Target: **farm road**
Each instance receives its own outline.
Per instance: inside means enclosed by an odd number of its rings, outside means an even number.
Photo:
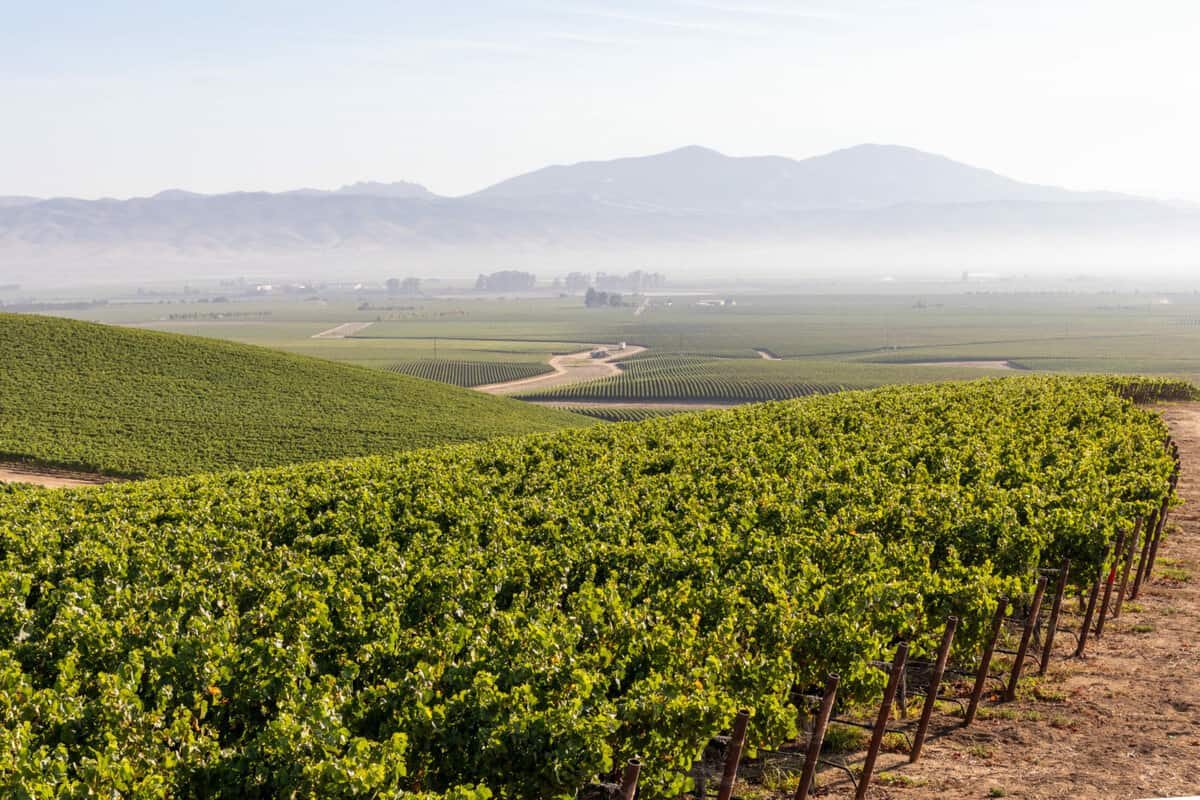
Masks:
[[[313,335],[309,338],[318,339],[337,339],[350,337],[360,332],[374,323],[371,322],[353,322],[349,323],[344,323]]]
[[[635,345],[628,345],[622,350],[603,359],[593,359],[590,355],[592,348],[574,353],[555,356],[549,360],[549,366],[555,371],[523,379],[473,387],[475,390],[491,394],[504,395],[582,382],[620,374],[620,368],[613,362],[644,352],[646,348]]]

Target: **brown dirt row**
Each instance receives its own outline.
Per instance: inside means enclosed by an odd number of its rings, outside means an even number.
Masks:
[[[19,462],[0,462],[0,483],[22,483],[38,485],[49,488],[66,488],[99,485],[115,481],[115,478],[101,475]]]

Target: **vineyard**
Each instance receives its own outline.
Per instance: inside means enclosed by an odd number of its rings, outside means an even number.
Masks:
[[[552,371],[547,365],[533,363],[446,360],[428,359],[400,362],[389,367],[389,371],[463,387],[471,387],[531,378]]]
[[[798,733],[792,688],[820,686],[829,672],[841,674],[839,704],[876,699],[885,676],[870,665],[905,640],[915,658],[935,653],[947,614],[960,618],[955,651],[967,658],[985,641],[998,596],[1031,590],[1040,568],[1070,558],[1077,589],[1086,587],[1116,535],[1163,504],[1174,467],[1161,419],[1117,396],[1106,379],[1019,378],[850,393],[366,459],[63,492],[0,491],[0,712],[4,717],[0,783],[6,796],[71,796],[568,798],[633,755],[642,757],[641,798],[677,797],[694,760],[737,708],[749,708],[748,745],[773,745]],[[1145,396],[1174,386],[1149,383],[1124,388]]]
[[[0,313],[0,458],[32,461],[126,476],[157,476],[394,452],[403,449],[589,424],[588,420],[559,412],[391,374],[225,342],[41,317]]]
[[[645,408],[612,406],[560,406],[562,410],[577,414],[591,417],[608,422],[637,422],[680,413],[684,409]]]
[[[528,399],[574,402],[674,402],[741,403],[788,399],[810,395],[831,393],[854,387],[838,383],[814,382],[806,376],[806,365],[790,362],[765,362],[759,359],[729,358],[711,355],[646,353],[617,362],[623,374],[588,382],[545,389],[521,395]]]

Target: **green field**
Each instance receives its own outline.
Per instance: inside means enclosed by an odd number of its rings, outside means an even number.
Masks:
[[[841,703],[876,699],[884,674],[871,665],[904,639],[914,658],[928,658],[948,614],[959,615],[958,655],[968,659],[978,648],[1000,592],[1027,591],[1041,566],[1069,557],[1077,586],[1093,580],[1112,534],[1156,507],[1169,490],[1163,421],[1115,396],[1108,380],[1025,378],[875,390],[358,460],[61,491],[0,490],[0,794],[10,797],[400,798],[567,798],[635,754],[644,759],[640,798],[678,798],[690,765],[738,707],[752,710],[749,747],[776,746],[798,735],[792,693],[839,672]],[[169,350],[187,339],[118,333]],[[231,367],[216,356],[201,366],[213,372]],[[217,347],[251,361],[256,351]]]
[[[158,476],[364,455],[590,424],[586,418],[394,374],[225,342],[35,316],[0,314],[0,458],[27,460],[127,476]]]
[[[589,388],[564,389],[551,396],[559,400],[729,402],[799,395],[817,389],[968,379],[989,373],[977,368],[925,362],[1006,361],[1019,369],[1073,373],[1157,374],[1200,381],[1200,295],[1086,291],[945,293],[920,294],[915,291],[885,294],[722,294],[734,304],[718,307],[697,305],[712,299],[688,295],[654,297],[642,313],[632,308],[584,309],[579,297],[501,298],[492,297],[412,298],[399,311],[359,310],[370,296],[315,302],[285,298],[208,303],[118,304],[70,313],[109,322],[140,323],[166,330],[224,338],[383,369],[418,362],[432,375],[441,361],[449,382],[461,382],[459,362],[498,363],[515,374],[522,364],[543,364],[553,355],[620,340],[647,346],[664,371],[653,381],[626,375]],[[352,338],[336,340],[310,338],[342,322],[372,322]],[[160,317],[198,315],[259,315],[253,320],[170,320]],[[778,361],[762,359],[757,349],[779,357]]]
[[[968,375],[954,368],[867,364],[814,360],[764,360],[759,357],[742,358],[692,354],[663,353],[652,350],[620,361],[622,375],[587,382],[527,392],[517,396],[541,401],[572,402],[623,402],[735,404],[776,400],[896,383],[914,383],[977,377],[996,370],[974,370]]]
[[[399,362],[389,367],[390,371],[463,387],[470,387],[525,379],[552,371],[547,365],[536,363],[520,363],[489,361],[466,361],[438,359]]]
[[[638,422],[659,417],[670,416],[681,413],[687,413],[687,408],[657,408],[606,406],[575,406],[565,405],[557,407],[570,412],[596,418],[608,422]]]

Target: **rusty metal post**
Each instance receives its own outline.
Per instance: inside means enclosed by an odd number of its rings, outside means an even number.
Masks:
[[[937,655],[933,672],[914,738],[909,758],[910,763],[914,763],[918,760],[932,714],[936,704],[937,695],[945,670],[958,621],[957,617],[949,616]]]
[[[1004,696],[1005,701],[1012,701],[1015,697],[1018,682],[1023,668],[1023,664],[1034,630],[1038,624],[1038,617],[1047,582],[1046,578],[1042,576],[1038,580],[1035,592],[1012,669],[1008,686]]]
[[[1161,505],[1158,523],[1155,531],[1154,538],[1149,555],[1147,565],[1146,572],[1144,580],[1148,582],[1151,578],[1152,573],[1156,560],[1159,545],[1169,511],[1170,492],[1164,498]]]
[[[901,676],[904,670],[908,647],[908,642],[899,642],[892,664],[884,695],[863,766],[857,782],[855,800],[864,800],[884,736]]]
[[[1140,554],[1138,566],[1129,598],[1131,601],[1137,599],[1145,574],[1149,551],[1153,540],[1154,532],[1157,528],[1158,508],[1151,512],[1145,528],[1146,532]]]
[[[1117,541],[1111,552],[1113,556],[1113,561],[1106,577],[1102,601],[1100,608],[1100,613],[1095,633],[1096,638],[1101,638],[1108,610],[1109,603],[1116,575],[1120,554],[1122,552],[1125,539],[1125,532],[1121,531],[1118,535]]]
[[[743,708],[736,715],[727,750],[724,769],[718,793],[718,800],[731,800],[735,781],[745,741],[748,721],[750,712]]]
[[[794,800],[805,800],[809,794],[815,775],[827,727],[835,699],[840,677],[836,674],[830,674],[827,679],[824,693],[811,733],[800,783],[794,795]]]
[[[641,761],[637,757],[629,759],[623,771],[619,792],[622,800],[634,800],[637,790],[637,786],[639,778],[641,766]]]
[[[1052,654],[1052,650],[1056,633],[1070,568],[1070,562],[1067,558],[1062,560],[1059,570],[1059,579],[1056,586],[1056,592],[1047,625],[1046,637],[1042,652],[1038,675],[1044,675],[1047,670]]]
[[[969,726],[975,717],[989,674],[990,664],[999,634],[1009,603],[1008,599],[1003,596],[999,598],[989,638],[983,652],[967,711],[964,718],[963,727]]]
[[[1143,526],[1143,520],[1140,516],[1136,522],[1134,530],[1130,538],[1124,562],[1120,587],[1118,591],[1112,619],[1118,618],[1122,608],[1133,561],[1133,557],[1140,539]]]

